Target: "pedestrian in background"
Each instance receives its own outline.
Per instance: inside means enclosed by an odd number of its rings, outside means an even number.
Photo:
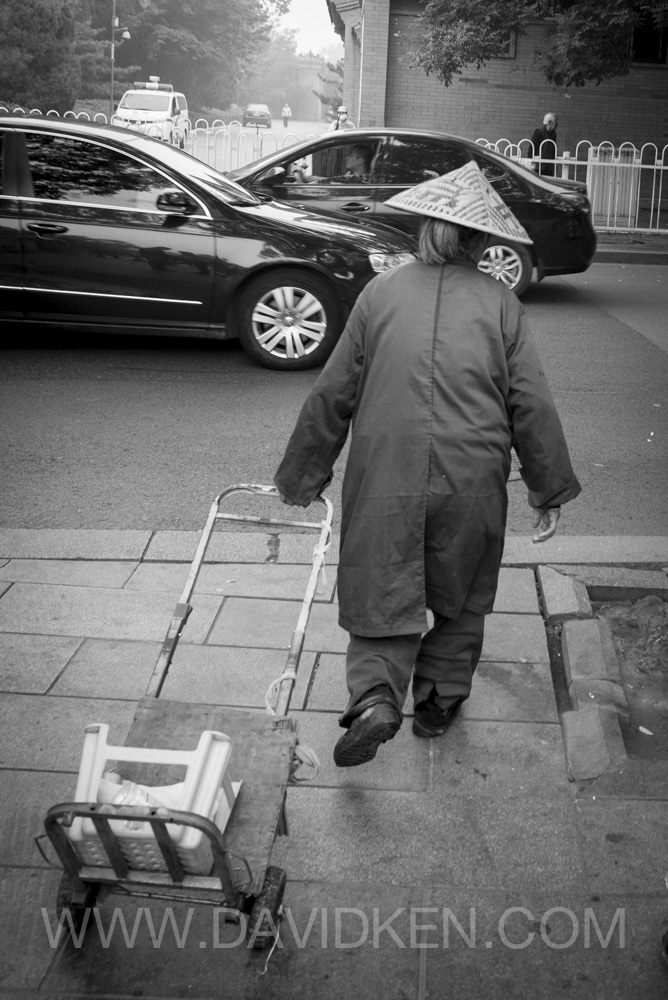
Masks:
[[[331,480],[332,469],[353,425],[343,484],[338,591],[340,625],[350,633],[345,669],[350,700],[339,722],[346,731],[334,747],[334,762],[342,767],[364,764],[399,730],[411,675],[414,706],[413,734],[423,738],[443,735],[469,692],[482,647],[485,616],[492,611],[503,550],[512,446],[519,456],[538,542],[555,534],[561,505],[580,493],[561,426],[520,302],[504,285],[476,269],[488,233],[529,244],[529,236],[473,162],[392,197],[387,204],[422,215],[418,260],[380,274],[365,287],[331,356],[303,406],[274,480],[283,502],[306,507]],[[433,613],[433,627],[428,630],[427,609]]]
[[[355,124],[348,117],[348,111],[346,106],[342,105],[337,108],[336,119],[329,125],[329,130],[340,130],[355,129]]]
[[[555,113],[549,112],[544,115],[542,127],[536,128],[533,133],[531,139],[534,157],[538,157],[542,161],[553,161],[537,163],[537,172],[546,176],[554,176],[556,171],[557,143],[557,131],[558,119]]]
[[[283,124],[284,128],[287,128],[292,114],[291,110],[289,106],[286,101],[283,107],[281,112],[283,120]]]

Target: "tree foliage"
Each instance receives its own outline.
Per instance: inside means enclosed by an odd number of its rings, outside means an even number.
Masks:
[[[322,91],[312,91],[318,98],[320,102],[326,109],[329,116],[332,120],[336,117],[336,110],[343,102],[343,88],[344,60],[340,59],[334,63],[327,60],[326,64],[327,74],[323,73],[317,75],[324,86]]]
[[[117,12],[121,25],[129,27],[132,37],[118,53],[118,65],[133,64],[141,67],[142,79],[155,74],[187,95],[191,106],[225,106],[236,92],[237,80],[257,61],[257,56],[268,40],[279,15],[287,11],[290,0],[157,0],[139,5],[138,0],[117,0]],[[90,0],[99,23],[100,10],[108,10],[110,0]]]
[[[629,73],[633,28],[648,16],[656,27],[668,26],[668,3],[664,0],[636,3],[631,0],[427,0],[421,20],[424,34],[414,62],[428,74],[433,73],[447,86],[468,65],[482,66],[501,51],[504,40],[512,29],[524,36],[530,22],[543,19],[548,25],[547,44],[535,50],[534,56],[548,82],[559,87],[580,87],[589,82],[600,84],[603,80]]]
[[[80,80],[79,66],[75,53],[75,21],[69,0],[3,0],[0,10],[0,93],[2,97],[27,110],[35,108],[44,111],[53,109],[61,113],[71,108],[78,92]]]

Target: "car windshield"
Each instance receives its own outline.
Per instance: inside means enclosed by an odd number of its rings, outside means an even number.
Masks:
[[[144,136],[129,133],[126,138],[127,145],[136,145],[146,150],[147,142],[151,144],[150,153],[158,160],[182,175],[204,185],[214,194],[229,204],[257,205],[261,203],[257,197],[204,162],[170,145],[155,139],[148,139]]]
[[[246,108],[248,113],[261,113],[265,114],[269,113],[268,106],[264,105],[250,105]]]
[[[164,92],[147,92],[145,93],[133,93],[124,95],[118,107],[133,110],[168,111],[171,94]]]

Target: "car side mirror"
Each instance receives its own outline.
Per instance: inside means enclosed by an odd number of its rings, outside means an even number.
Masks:
[[[271,168],[259,179],[258,183],[262,186],[269,187],[273,187],[285,182],[286,176],[286,171],[284,167],[276,166]]]
[[[196,213],[198,208],[197,204],[182,191],[178,189],[166,189],[160,193],[156,201],[156,208],[160,211],[180,215],[191,215]]]

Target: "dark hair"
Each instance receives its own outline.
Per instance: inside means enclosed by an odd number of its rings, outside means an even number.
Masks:
[[[347,155],[354,153],[363,159],[365,164],[365,172],[369,171],[372,155],[372,149],[368,145],[360,144],[354,144],[348,148]]]
[[[447,221],[425,216],[421,221],[419,236],[419,256],[423,263],[430,265],[440,265],[450,263],[456,263],[476,267],[482,254],[486,239],[485,233]]]

